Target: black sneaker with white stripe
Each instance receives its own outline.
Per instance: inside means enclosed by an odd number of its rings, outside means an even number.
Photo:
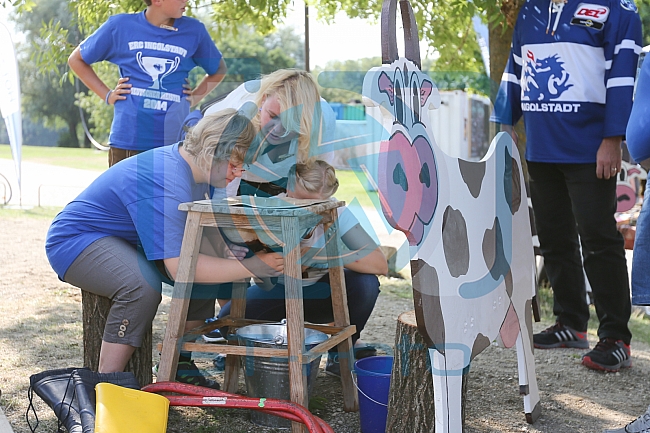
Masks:
[[[579,348],[584,349],[589,348],[589,345],[586,332],[580,332],[558,322],[556,324],[539,333],[533,335],[533,339],[534,347],[540,349],[563,348]]]
[[[586,354],[582,358],[582,364],[591,369],[609,372],[616,372],[623,368],[628,368],[632,366],[630,355],[630,346],[621,340],[617,340],[613,338],[603,338],[597,344],[594,349]]]

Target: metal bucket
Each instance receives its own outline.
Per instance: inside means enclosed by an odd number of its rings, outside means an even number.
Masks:
[[[288,359],[284,357],[266,357],[244,356],[244,370],[247,393],[250,397],[270,398],[290,400],[290,388]],[[242,327],[236,331],[239,344],[243,346],[284,349],[288,348],[286,324],[260,324]],[[251,420],[254,424],[276,428],[291,428],[291,422],[283,418],[259,412],[251,411]],[[329,338],[325,333],[311,329],[305,328],[305,350],[309,350]],[[321,356],[304,366],[307,370],[307,383],[308,393],[310,396],[317,376]]]

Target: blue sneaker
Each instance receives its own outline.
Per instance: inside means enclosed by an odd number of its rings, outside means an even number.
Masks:
[[[200,371],[193,361],[182,361],[178,363],[176,378],[176,381],[183,383],[219,390],[220,386],[218,382],[205,377]]]
[[[188,361],[179,361],[177,368],[176,381],[193,385],[205,387],[218,390],[220,389],[219,383],[203,376],[193,360]],[[152,368],[152,372],[155,377],[158,373],[159,363],[156,363]]]
[[[340,369],[339,358],[338,353],[328,353],[328,357],[325,370],[325,374],[336,377],[341,378]]]
[[[213,360],[213,364],[216,371],[221,372],[225,371],[226,358],[226,354],[217,354],[217,355]]]
[[[219,329],[216,329],[212,331],[203,335],[202,337],[204,341],[208,343],[212,343],[225,342],[226,340],[221,334]],[[206,323],[211,323],[217,320],[217,319],[213,317],[213,318],[206,319]]]

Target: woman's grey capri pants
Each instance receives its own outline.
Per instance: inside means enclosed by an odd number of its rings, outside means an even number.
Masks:
[[[162,282],[173,285],[173,281],[158,271],[155,262],[147,260],[143,252],[120,237],[109,236],[99,239],[86,248],[74,261],[64,276],[64,281],[89,292],[111,299],[112,303],[103,334],[103,341],[140,347],[144,336],[153,320],[162,297]],[[215,299],[231,299],[232,283],[224,284],[194,284],[187,320],[204,320],[215,315]]]

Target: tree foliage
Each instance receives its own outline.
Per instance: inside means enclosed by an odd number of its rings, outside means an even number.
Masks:
[[[66,133],[60,136],[58,144],[69,147],[81,147],[77,135],[77,127],[80,122],[80,115],[79,110],[75,103],[75,86],[69,82],[61,83],[61,76],[65,73],[66,65],[56,64],[46,71],[42,71],[33,64],[30,58],[38,57],[44,52],[48,51],[48,40],[42,37],[41,27],[44,22],[55,23],[68,38],[75,38],[78,32],[71,20],[66,0],[41,0],[27,11],[18,14],[14,14],[13,19],[18,30],[24,34],[26,43],[19,47],[19,62],[24,113],[33,120],[42,122],[44,126],[52,128],[59,128],[63,126],[67,129]]]
[[[304,43],[301,36],[297,35],[292,27],[284,27],[266,36],[262,35],[250,26],[239,27],[236,36],[228,38],[221,39],[217,44],[223,55],[228,66],[228,75],[215,91],[218,95],[232,90],[243,82],[254,79],[282,68],[304,68]]]
[[[440,54],[435,69],[447,71],[463,71],[484,72],[471,20],[476,15],[491,27],[491,38],[503,38],[509,42],[510,34],[507,30],[512,27],[522,0],[411,0],[421,39],[425,41]],[[215,25],[215,36],[219,40],[224,40],[236,34],[241,28],[252,27],[262,34],[272,33],[285,19],[292,0],[228,0],[189,0],[187,15],[207,15]],[[94,0],[69,0],[69,6],[84,36],[90,34],[110,16],[117,13],[138,11],[144,8],[143,0],[115,0],[98,2]],[[316,10],[318,19],[327,22],[332,21],[337,13],[342,12],[351,17],[379,19],[383,0],[306,0],[309,7]],[[65,58],[72,48],[56,23],[47,21],[43,31],[48,33],[49,55],[40,57],[39,66],[45,66],[53,60]],[[34,7],[36,0],[0,0],[0,7],[11,3],[22,12]],[[644,24],[650,25],[650,0],[636,0]],[[650,44],[650,35],[646,35],[645,42]]]
[[[89,130],[94,139],[101,143],[107,143],[113,116],[113,106],[108,105],[93,92],[84,91],[76,94],[77,100],[77,104],[84,111]],[[119,77],[118,68],[113,64],[106,62],[102,62],[92,66],[99,77],[109,86],[114,87]],[[68,76],[74,79],[72,73]],[[80,80],[76,79],[76,83],[80,83]]]
[[[639,13],[642,21],[643,29],[650,29],[650,0],[634,0],[639,10]],[[650,45],[650,32],[645,31],[643,38],[643,46]]]
[[[361,95],[364,76],[368,70],[381,64],[381,58],[376,57],[356,60],[340,61],[333,61],[329,62],[322,68],[315,68],[313,72],[318,78],[321,96],[329,102],[334,102],[347,103],[361,99]]]
[[[313,72],[317,76],[321,94],[323,98],[330,102],[351,103],[360,103],[362,98],[362,88],[364,78],[368,70],[381,64],[381,58],[375,57],[355,60],[328,62],[323,68],[316,68]],[[439,90],[469,90],[486,95],[490,95],[491,85],[490,79],[482,72],[438,70],[436,62],[431,59],[423,59],[422,64],[422,70],[432,78]]]
[[[437,66],[438,70],[471,71],[478,72],[484,70],[476,41],[471,19],[476,15],[493,24],[503,23],[506,17],[499,11],[503,4],[514,2],[518,0],[411,0],[421,39],[426,41],[441,54]],[[270,1],[266,0],[189,0],[187,15],[207,15],[213,24],[216,40],[225,40],[235,35],[243,28],[251,27],[262,34],[273,33],[286,17],[291,0]],[[115,0],[98,2],[94,0],[69,0],[69,6],[83,35],[88,35],[98,28],[108,17],[117,13],[138,11],[144,8],[143,0]],[[382,0],[308,0],[308,5],[316,10],[318,19],[325,21],[332,21],[337,13],[342,12],[352,17],[380,19]],[[49,43],[49,52],[37,59],[39,66],[45,67],[49,64],[57,64],[69,54],[75,44],[71,44],[68,37],[55,22],[47,21],[43,31]],[[33,0],[0,0],[0,4],[13,3],[21,12],[33,6]]]

